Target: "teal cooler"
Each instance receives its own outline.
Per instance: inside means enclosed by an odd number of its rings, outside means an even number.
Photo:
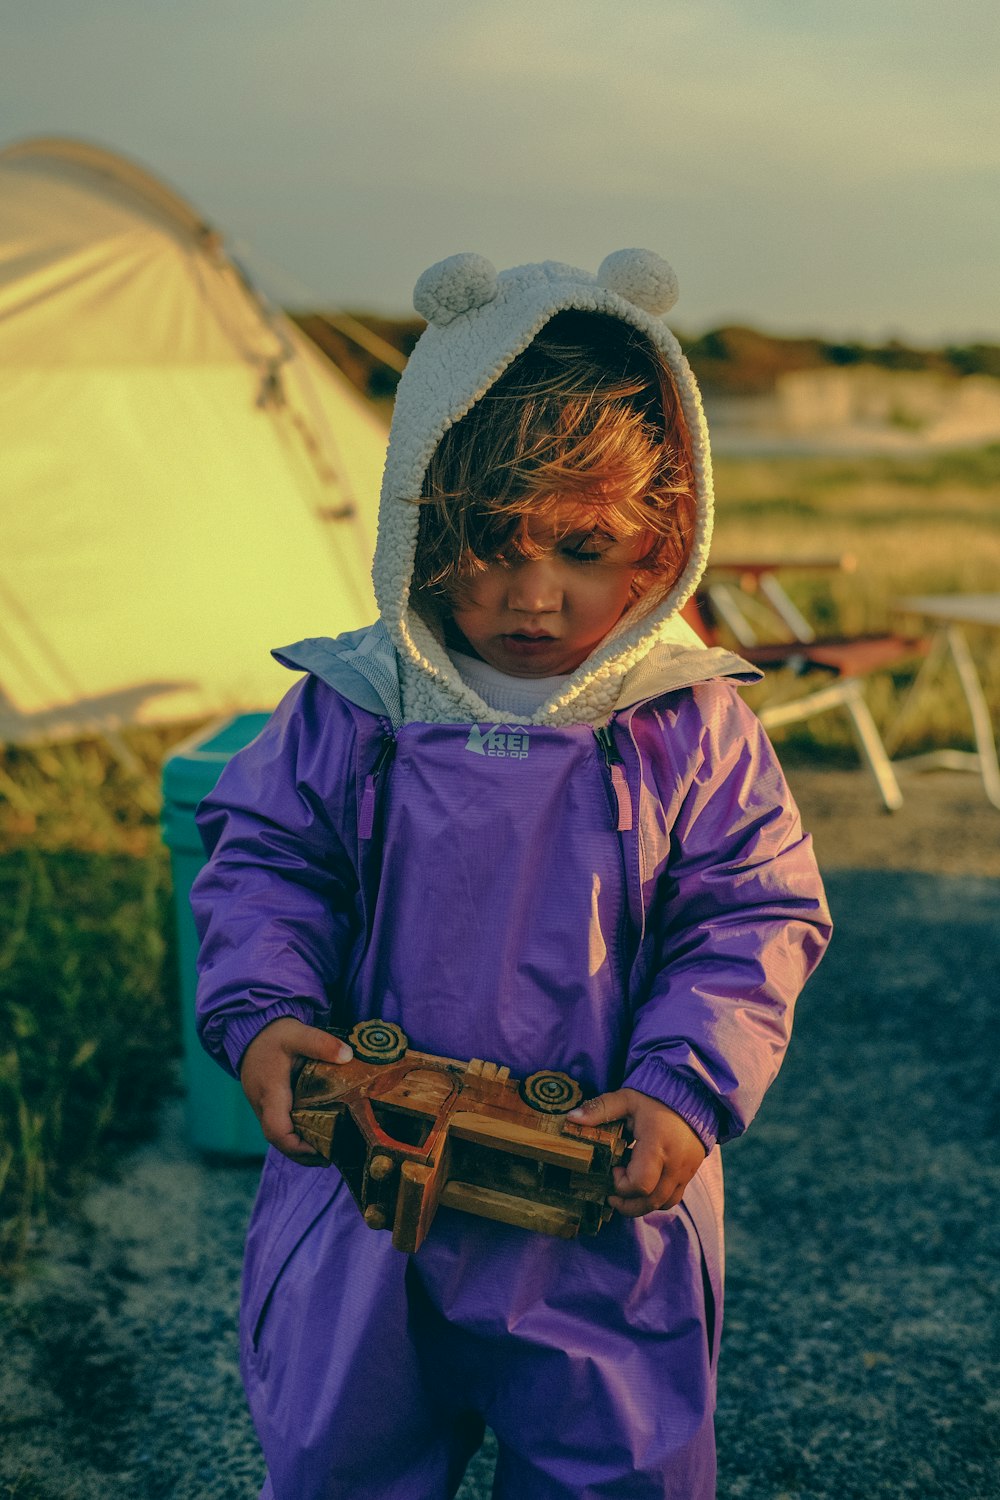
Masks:
[[[254,739],[271,716],[266,713],[249,713],[236,716],[202,730],[176,748],[163,767],[163,838],[170,850],[179,950],[184,1080],[186,1091],[186,1126],[189,1143],[207,1153],[235,1157],[261,1157],[266,1149],[260,1126],[238,1083],[205,1053],[197,1037],[195,1026],[196,964],[198,940],[189,900],[191,887],[206,859],[194,818],[197,805],[213,789],[228,759]]]

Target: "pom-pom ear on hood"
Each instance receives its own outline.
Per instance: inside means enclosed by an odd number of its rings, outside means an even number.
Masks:
[[[616,251],[605,258],[596,274],[598,283],[654,316],[661,316],[670,310],[677,301],[679,293],[677,278],[670,264],[651,251],[636,249]]]
[[[551,724],[592,721],[613,705],[624,676],[659,642],[693,648],[698,640],[676,613],[693,591],[706,563],[712,528],[713,498],[708,436],[698,386],[676,339],[660,316],[677,301],[677,279],[667,262],[649,250],[627,249],[608,255],[596,275],[554,261],[526,265],[498,274],[488,259],[472,252],[451,256],[426,270],[415,285],[414,305],[428,323],[409,360],[398,387],[382,490],[373,577],[380,613],[398,653],[405,714],[409,719],[489,722],[497,715],[459,679],[442,644],[408,603],[417,536],[419,499],[427,466],[445,431],[464,415],[557,312],[572,309],[609,315],[635,326],[661,352],[673,377],[692,441],[697,507],[696,533],[688,566],[664,596],[649,595],[632,608],[533,720]]]
[[[474,252],[455,255],[435,264],[422,274],[415,286],[413,300],[414,309],[429,322],[444,328],[462,313],[470,312],[494,300],[497,294],[497,272],[490,261]]]

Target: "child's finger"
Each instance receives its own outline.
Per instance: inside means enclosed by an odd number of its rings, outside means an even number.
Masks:
[[[673,1207],[680,1199],[681,1194],[675,1194],[672,1176],[665,1168],[650,1188],[644,1189],[637,1183],[630,1184],[625,1181],[616,1181],[617,1192],[608,1197],[608,1204],[624,1217],[639,1217],[662,1208]],[[620,1172],[624,1178],[623,1169],[616,1169],[616,1177]]]
[[[327,1166],[329,1164],[311,1146],[293,1131],[281,1137],[270,1140],[270,1144],[290,1159],[301,1165]]]
[[[626,1118],[630,1114],[631,1100],[624,1090],[615,1090],[588,1100],[567,1113],[566,1118],[574,1122],[593,1126],[609,1123]]]
[[[665,1171],[662,1155],[651,1146],[640,1140],[636,1142],[627,1163],[612,1170],[617,1194],[624,1198],[648,1196],[656,1190]]]
[[[273,1082],[254,1104],[263,1132],[270,1143],[276,1144],[278,1140],[292,1133],[291,1111],[292,1101],[291,1090],[285,1085]]]
[[[274,1089],[264,1100],[258,1112],[262,1131],[268,1143],[292,1159],[305,1164],[322,1160],[313,1148],[297,1134],[293,1127],[290,1112],[292,1100],[291,1091],[284,1089]]]
[[[287,1018],[288,1022],[283,1028],[281,1039],[283,1047],[291,1055],[333,1063],[344,1063],[352,1058],[353,1052],[349,1044],[326,1031],[291,1018]]]

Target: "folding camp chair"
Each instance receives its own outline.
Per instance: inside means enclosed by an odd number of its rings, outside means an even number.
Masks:
[[[780,568],[837,568],[845,566],[845,559],[712,563],[705,583],[685,609],[685,617],[706,643],[716,644],[722,627],[732,636],[742,657],[763,670],[787,668],[799,676],[822,673],[833,679],[823,686],[789,700],[762,704],[757,714],[767,729],[805,720],[836,708],[847,712],[863,761],[873,775],[886,810],[895,811],[904,800],[889,757],[866,700],[864,678],[910,657],[927,654],[929,640],[892,634],[818,637],[782,586],[777,575]],[[758,638],[761,613],[787,639],[763,644]]]

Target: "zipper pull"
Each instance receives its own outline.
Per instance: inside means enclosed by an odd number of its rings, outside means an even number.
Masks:
[[[624,762],[615,745],[610,723],[594,729],[595,737],[601,748],[610,778],[618,809],[617,831],[630,831],[633,827],[633,812],[631,796],[624,770]]]
[[[369,840],[373,834],[377,797],[377,786],[380,776],[395,754],[395,740],[391,734],[387,734],[383,740],[380,750],[372,769],[366,776],[360,805],[358,823],[359,840]]]

